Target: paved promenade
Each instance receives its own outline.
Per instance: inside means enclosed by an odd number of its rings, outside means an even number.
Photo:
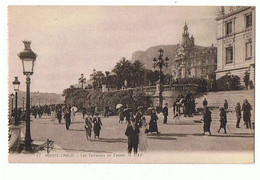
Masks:
[[[167,125],[162,124],[163,118],[160,114],[159,116],[158,127],[161,134],[148,134],[149,147],[148,152],[162,152],[167,151],[171,152],[202,151],[208,152],[231,151],[254,151],[254,129],[246,129],[241,122],[241,129],[235,128],[235,123],[228,124],[227,134],[224,134],[222,129],[221,133],[217,133],[219,122],[214,119],[211,126],[212,136],[202,135],[203,123],[198,123],[202,116],[188,117],[180,117],[181,122],[175,122],[170,115]],[[32,119],[31,126],[31,131],[32,139],[36,141],[45,141],[48,139],[54,140],[55,144],[67,152],[83,152],[104,153],[127,152],[127,138],[124,134],[125,132],[126,124],[118,124],[118,116],[112,116],[108,118],[101,117],[103,125],[102,127],[100,139],[93,139],[93,141],[87,141],[84,126],[84,121],[81,114],[77,112],[76,119],[71,125],[69,130],[66,130],[64,120],[60,125],[56,122],[50,121],[50,117],[44,116],[40,119]],[[146,118],[149,123],[149,117],[146,117]]]

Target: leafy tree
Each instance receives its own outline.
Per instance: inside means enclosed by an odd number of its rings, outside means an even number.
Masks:
[[[132,78],[131,78],[133,82],[132,84],[134,87],[138,87],[142,85],[144,82],[144,78],[143,78],[145,70],[144,66],[142,62],[138,60],[134,61],[134,62],[132,66]]]
[[[112,71],[112,72],[116,73],[117,76],[121,87],[125,86],[124,85],[125,80],[126,80],[128,84],[127,83],[127,88],[130,84],[133,70],[132,72],[132,69],[133,67],[131,62],[124,57],[117,63],[116,64],[116,65]]]
[[[105,76],[103,72],[101,71],[95,71],[90,75],[91,77],[92,82],[93,80],[93,85],[94,89],[100,88],[103,86],[101,85],[105,83]]]

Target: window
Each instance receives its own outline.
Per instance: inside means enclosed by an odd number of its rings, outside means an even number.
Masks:
[[[252,25],[252,14],[248,14],[250,15],[246,15],[246,28],[253,26]]]
[[[202,68],[202,74],[206,74],[206,68]]]
[[[250,59],[252,56],[252,42],[247,42],[245,48],[246,46],[246,60]]]
[[[192,61],[190,59],[188,62],[188,66],[191,66],[192,65]]]
[[[232,22],[230,21],[231,22],[227,22],[226,25],[226,35],[228,35],[232,33]]]
[[[229,47],[227,48],[226,49],[226,64],[233,63],[233,47]]]

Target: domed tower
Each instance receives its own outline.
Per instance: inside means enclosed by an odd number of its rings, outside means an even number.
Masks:
[[[182,41],[181,46],[184,48],[189,48],[191,44],[188,31],[188,27],[185,21],[185,24],[183,28]]]

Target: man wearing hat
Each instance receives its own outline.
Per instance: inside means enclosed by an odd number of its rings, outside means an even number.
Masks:
[[[138,107],[138,112],[137,112],[135,117],[136,121],[136,124],[139,125],[142,117],[143,117],[142,108],[143,107]]]
[[[85,119],[85,127],[87,140],[90,140],[91,142],[91,136],[92,124],[92,120],[91,113],[89,112],[87,112],[87,117]]]
[[[134,154],[136,155],[138,151],[138,146],[139,134],[139,130],[138,126],[137,126],[134,118],[132,119],[131,119],[130,123],[127,127],[126,132],[125,130],[125,134],[128,138],[128,154],[131,154],[133,148],[134,150]]]
[[[166,102],[165,105],[162,112],[163,112],[164,118],[164,122],[162,123],[167,124],[168,108],[168,104]]]
[[[94,133],[94,138],[98,137],[99,139],[100,137],[101,126],[103,125],[101,121],[101,118],[99,117],[99,113],[97,113],[99,112],[95,113],[95,117],[93,119],[94,129],[93,127]]]

